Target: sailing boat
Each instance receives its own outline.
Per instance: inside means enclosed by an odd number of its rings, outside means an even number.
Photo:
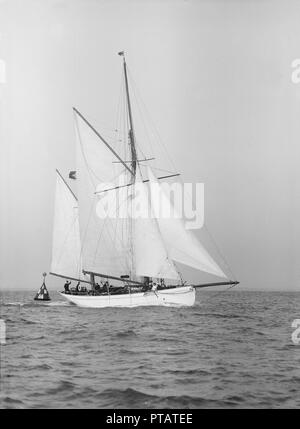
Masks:
[[[59,277],[78,282],[76,288],[67,285],[61,295],[70,302],[79,306],[99,308],[107,307],[164,306],[191,306],[195,304],[195,288],[219,285],[236,285],[238,281],[230,280],[200,242],[185,225],[179,215],[167,219],[162,216],[158,209],[154,188],[159,190],[161,201],[165,209],[177,212],[160,181],[179,174],[157,177],[150,166],[144,163],[154,158],[141,157],[138,152],[131,105],[126,62],[124,52],[119,52],[123,60],[124,87],[127,122],[127,143],[123,149],[124,156],[113,147],[77,109],[73,107],[77,146],[76,151],[77,164],[76,169],[77,196],[57,169],[56,178],[56,191],[51,274]],[[221,278],[219,282],[194,285],[186,284],[183,280],[176,263],[186,265]],[[149,215],[145,217],[134,216],[142,207]],[[139,207],[134,203],[137,188],[139,193]],[[118,216],[110,216],[110,210],[117,210]],[[107,202],[105,215],[103,217],[103,201]],[[69,177],[74,179],[76,174],[73,170]],[[131,216],[121,216],[125,213]],[[123,180],[120,185],[120,176]]]
[[[49,301],[51,300],[49,294],[48,290],[47,290],[45,282],[45,278],[47,274],[44,271],[43,276],[43,281],[42,285],[39,290],[35,296],[34,300],[39,301]]]

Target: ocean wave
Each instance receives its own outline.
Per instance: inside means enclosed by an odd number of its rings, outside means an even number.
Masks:
[[[120,338],[133,337],[137,336],[137,334],[134,330],[130,329],[126,330],[123,331],[119,332],[118,332],[115,334],[114,335],[115,337]]]
[[[74,390],[76,388],[76,384],[72,382],[68,381],[64,380],[66,381],[60,381],[57,386],[47,389],[46,392],[49,395],[54,395],[62,393],[70,392]]]
[[[255,319],[255,317],[244,315],[246,314],[236,314],[214,313],[210,313],[196,312],[198,313],[193,313],[198,316],[209,317],[225,319]]]
[[[1,306],[6,307],[15,306],[22,307],[27,304],[23,302],[3,302],[2,301]]]
[[[0,396],[0,404],[2,403],[3,408],[16,408],[21,409],[19,408],[24,408],[24,403],[23,401],[16,398],[14,398],[10,396],[4,396],[2,399]]]
[[[179,370],[181,369],[171,370],[167,371],[172,374],[186,376],[184,375],[191,376],[189,375],[202,376],[210,375],[212,374],[211,371],[195,368],[196,369],[185,369]]]
[[[211,405],[217,401],[204,398],[185,395],[177,395],[164,396],[145,393],[133,388],[128,388],[123,390],[119,389],[106,389],[96,397],[105,403],[105,407],[110,408],[123,406],[133,408],[142,408],[146,407],[153,408],[199,408]]]
[[[59,307],[70,306],[68,307],[72,306],[69,302],[65,301],[50,301],[52,302],[48,302],[47,305],[49,307]]]
[[[31,325],[39,324],[40,322],[35,321],[23,318],[22,319],[21,317],[20,322],[24,324]]]

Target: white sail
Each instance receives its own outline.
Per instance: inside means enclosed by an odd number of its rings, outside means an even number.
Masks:
[[[209,254],[203,246],[190,231],[185,229],[183,219],[178,215],[167,217],[161,216],[161,208],[163,213],[171,213],[175,214],[176,210],[167,196],[162,187],[158,182],[151,169],[148,166],[148,176],[151,185],[153,184],[156,186],[150,186],[151,190],[151,195],[152,207],[159,226],[160,231],[168,251],[170,257],[175,261],[197,269],[220,277],[227,278],[225,274]],[[159,197],[159,205],[157,200]]]
[[[53,237],[52,256],[51,271],[56,274],[78,278],[83,278],[81,260],[81,249],[79,225],[78,214],[78,204],[76,198],[59,173],[57,171],[56,178],[56,184],[55,207]]]
[[[83,266],[85,270],[115,276],[130,274],[132,256],[129,235],[128,219],[112,218],[112,213],[108,212],[106,217],[101,216],[96,212],[100,197],[95,194],[101,184],[106,189],[118,184],[119,177],[124,169],[124,165],[115,162],[119,160],[110,149],[106,146],[86,123],[79,114],[75,113],[75,129],[77,141],[77,171],[80,227],[82,240],[82,254]],[[126,206],[129,196],[129,188],[127,192],[122,192],[122,199],[121,206]],[[107,194],[101,196],[106,198]]]
[[[144,276],[179,280],[180,278],[172,260],[169,257],[157,224],[157,220],[153,216],[152,210],[149,197],[148,185],[142,182],[142,179],[138,171],[137,173],[136,191],[136,199],[141,207],[138,207],[139,213],[134,214],[134,240],[135,270],[137,276]]]

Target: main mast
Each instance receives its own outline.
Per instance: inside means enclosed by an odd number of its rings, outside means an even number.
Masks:
[[[137,154],[136,149],[134,128],[133,124],[132,111],[130,99],[128,80],[127,71],[127,67],[125,58],[124,51],[117,53],[123,57],[123,66],[125,83],[126,95],[127,107],[129,123],[129,129],[128,133],[131,155],[131,182],[134,186],[136,178],[137,160]],[[132,199],[130,199],[130,207],[131,215],[129,221],[129,243],[131,250],[131,258],[130,277],[133,278],[135,274],[135,268],[134,245],[134,241],[133,237],[134,231],[133,232],[132,203]]]
[[[137,164],[137,156],[136,149],[135,136],[133,122],[131,104],[130,99],[129,88],[128,83],[127,68],[124,52],[124,51],[118,53],[119,55],[123,57],[123,65],[125,82],[126,96],[128,112],[129,122],[129,140],[131,152],[131,156],[132,178],[132,182],[136,181],[135,180]]]

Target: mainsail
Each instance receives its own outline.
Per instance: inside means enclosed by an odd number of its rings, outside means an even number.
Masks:
[[[126,192],[114,193],[115,199],[120,196],[121,201],[116,208],[113,201],[105,216],[97,210],[97,205],[101,208],[101,202],[95,193],[101,185],[106,189],[113,187],[118,184],[118,180],[124,171],[124,165],[115,162],[119,160],[115,154],[105,143],[101,142],[99,138],[78,112],[74,109],[76,140],[77,138],[77,156],[78,190],[80,227],[82,240],[82,254],[83,266],[86,271],[99,272],[114,276],[129,275],[132,269],[132,252],[129,236],[129,226],[128,219],[117,217],[110,211],[114,208],[126,211],[131,191],[130,186]]]
[[[73,193],[58,171],[56,171],[56,184],[55,207],[54,222],[51,271],[56,274],[68,277],[80,278],[84,278],[82,273],[81,252],[81,248],[78,213],[78,201]]]

